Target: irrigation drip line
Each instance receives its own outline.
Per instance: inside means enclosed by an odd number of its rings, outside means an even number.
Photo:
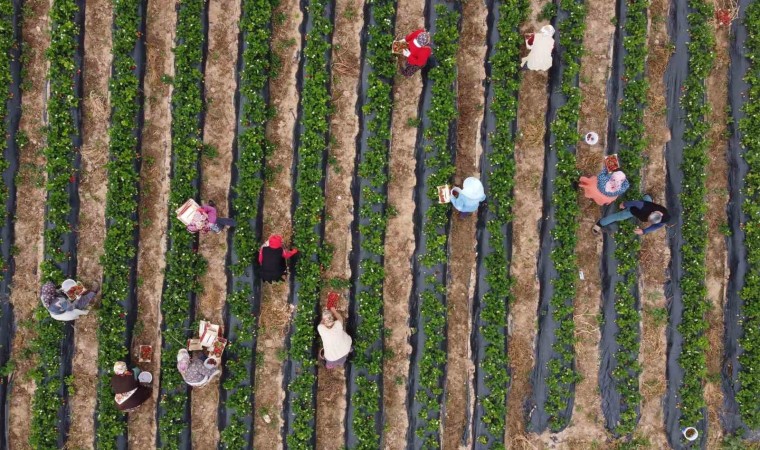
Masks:
[[[559,109],[566,104],[567,100],[561,89],[563,74],[566,69],[566,63],[563,56],[564,48],[557,44],[553,53],[553,63],[549,73],[548,89],[549,99],[545,124],[547,132],[544,140],[545,148],[544,174],[542,183],[544,215],[539,234],[540,246],[537,264],[537,271],[540,284],[539,302],[537,311],[538,327],[536,346],[535,366],[531,376],[532,396],[527,406],[528,418],[529,422],[528,427],[531,431],[540,432],[546,429],[549,424],[550,416],[545,410],[548,394],[549,361],[559,359],[559,354],[554,350],[555,336],[560,324],[555,316],[555,308],[551,306],[550,302],[554,294],[553,280],[557,279],[559,275],[551,259],[551,254],[557,246],[551,232],[556,226],[556,208],[552,200],[555,190],[555,181],[557,177],[558,150],[555,145],[556,137],[552,131],[551,123],[556,117]],[[568,12],[560,8],[552,21],[552,25],[559,31],[559,24],[568,19]],[[570,418],[574,402],[573,394],[567,400],[567,407],[560,413],[560,417],[566,420]],[[575,384],[569,386],[570,393],[574,394]],[[574,151],[574,148],[561,150]],[[571,366],[574,371],[575,360]]]

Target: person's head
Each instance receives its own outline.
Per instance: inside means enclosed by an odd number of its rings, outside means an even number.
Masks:
[[[608,182],[607,182],[605,187],[608,192],[614,192],[619,190],[622,188],[623,184],[626,180],[626,175],[621,171],[619,170],[612,173]]]
[[[546,25],[541,28],[540,32],[545,35],[552,38],[555,33],[555,28],[551,25]]]
[[[126,373],[128,369],[126,363],[122,361],[117,361],[114,365],[113,370],[116,375],[122,375]]]
[[[282,247],[282,238],[280,235],[274,234],[269,237],[268,241],[269,243],[269,247],[276,249]]]
[[[183,348],[178,351],[177,358],[177,368],[180,373],[184,373],[189,366],[190,362],[190,356],[187,350]]]
[[[422,46],[426,46],[430,45],[431,41],[431,37],[429,33],[427,32],[422,32],[415,38],[417,42],[418,43]]]
[[[45,307],[49,307],[55,300],[56,295],[57,291],[56,286],[53,282],[49,281],[42,286],[40,295],[43,303]]]
[[[662,213],[658,211],[653,211],[648,217],[648,221],[652,224],[658,224],[662,221],[663,215]]]
[[[328,328],[332,328],[335,322],[335,319],[330,310],[325,308],[322,312],[322,316],[321,323],[324,325]]]

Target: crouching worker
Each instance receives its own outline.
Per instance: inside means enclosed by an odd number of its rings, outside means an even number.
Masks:
[[[182,377],[185,382],[192,387],[200,388],[208,384],[215,377],[221,374],[219,367],[207,367],[201,359],[196,357],[191,357],[189,353],[186,349],[180,349],[177,356],[177,368]]]
[[[114,392],[114,399],[119,410],[126,412],[131,412],[141,405],[150,398],[153,391],[149,388],[141,385],[138,380],[139,370],[135,369],[132,371],[127,370],[127,366],[125,362],[120,361],[114,364],[114,374],[111,379],[111,386]]]
[[[259,263],[261,266],[261,277],[264,282],[274,282],[283,281],[283,277],[287,272],[287,261],[293,256],[298,253],[298,249],[286,250],[282,248],[282,236],[274,234],[270,236],[268,240],[261,246],[258,258]]]
[[[521,66],[531,70],[542,71],[546,71],[550,69],[552,65],[552,51],[555,43],[553,37],[555,30],[551,25],[547,25],[541,28],[540,33],[536,33],[528,35],[525,42],[527,48],[530,52],[527,57],[522,58]]]
[[[223,218],[217,217],[217,211],[214,202],[209,200],[207,204],[202,205],[199,210],[203,217],[199,222],[195,222],[187,226],[187,230],[193,233],[199,232],[204,233],[213,232],[218,234],[222,232],[225,227],[234,227],[236,224],[234,220],[229,218]]]
[[[464,180],[462,188],[454,187],[451,190],[451,204],[459,213],[459,217],[466,217],[478,210],[480,203],[486,199],[483,186],[480,180],[474,177],[469,177]]]
[[[82,285],[71,279],[66,279],[59,288],[51,281],[44,284],[41,289],[41,301],[50,314],[52,318],[61,321],[69,321],[77,319],[79,316],[88,314],[88,308],[93,302],[99,290],[97,283],[92,290],[85,289]]]
[[[342,367],[345,363],[348,356],[352,348],[352,338],[346,333],[343,318],[336,308],[338,301],[338,295],[335,293],[329,293],[327,307],[323,310],[321,323],[317,328],[323,344],[323,348],[320,354],[320,358],[324,359],[326,368],[331,369]]]

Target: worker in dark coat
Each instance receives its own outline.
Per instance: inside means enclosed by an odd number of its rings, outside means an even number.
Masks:
[[[272,282],[283,281],[283,278],[287,271],[287,260],[298,253],[298,249],[286,250],[282,247],[282,237],[276,234],[271,236],[261,247],[258,258],[259,263],[261,266],[261,277],[264,282]]]
[[[137,378],[138,373],[127,370],[126,363],[120,361],[114,364],[114,374],[111,379],[111,386],[114,392],[114,399],[119,410],[129,412],[135,409],[149,399],[152,393],[151,389],[140,384]]]

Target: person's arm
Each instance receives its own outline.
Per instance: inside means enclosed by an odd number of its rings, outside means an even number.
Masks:
[[[644,205],[644,201],[626,201],[622,203],[623,208],[629,208],[634,207],[638,209],[642,209]]]
[[[338,321],[343,322],[343,318],[336,308],[330,308],[330,311],[334,317],[336,321]]]
[[[258,257],[258,261],[260,265],[263,263],[263,250],[264,246],[261,246],[259,252]]]
[[[283,249],[283,257],[286,259],[288,259],[298,253],[298,249],[296,248],[291,249],[293,250],[287,250]]]
[[[657,230],[661,228],[666,224],[662,222],[659,223],[650,225],[649,227],[645,228],[642,232],[642,234],[648,234]]]

